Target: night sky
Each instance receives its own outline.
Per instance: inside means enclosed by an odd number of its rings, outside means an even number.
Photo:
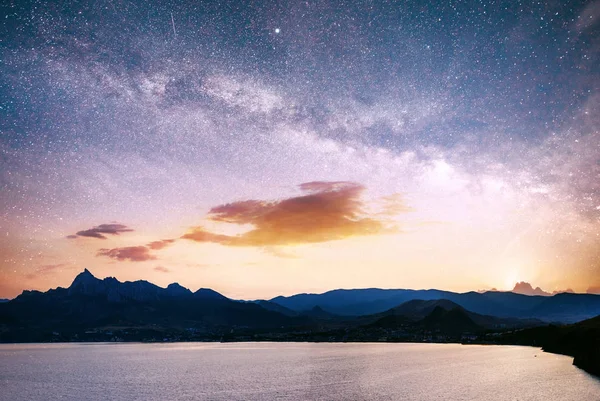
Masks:
[[[549,291],[600,292],[600,2],[426,1],[146,2],[100,1],[3,1],[0,10],[0,297],[14,297],[24,290],[67,286],[84,267],[99,277],[114,276],[121,280],[145,279],[163,286],[175,281],[189,288],[209,287],[235,298],[260,298],[341,288],[437,288],[458,291],[511,288],[522,280]]]

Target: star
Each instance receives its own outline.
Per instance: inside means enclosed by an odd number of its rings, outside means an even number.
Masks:
[[[104,275],[166,280],[170,274],[179,275],[183,284],[238,291],[240,297],[263,297],[315,289],[315,276],[324,291],[342,286],[423,286],[465,291],[484,285],[500,287],[516,268],[521,279],[545,288],[600,289],[600,194],[598,190],[600,135],[598,73],[597,25],[591,19],[596,2],[557,1],[548,9],[525,1],[514,14],[511,0],[486,1],[485,12],[476,0],[457,6],[433,2],[400,8],[393,2],[347,2],[344,8],[317,6],[308,1],[274,7],[260,0],[247,7],[212,7],[210,1],[183,3],[171,12],[155,10],[147,1],[127,0],[98,14],[93,7],[79,15],[77,1],[65,0],[68,6],[39,8],[36,2],[15,2],[0,49],[0,216],[0,298],[11,297],[26,289],[69,285],[71,271],[90,265]],[[353,182],[362,189],[350,198],[335,185],[324,194],[301,191],[302,184]],[[240,224],[215,220],[210,211],[225,207]],[[394,230],[376,230],[380,220]],[[284,264],[275,255],[293,254]],[[289,244],[273,252],[273,242]],[[194,232],[196,241],[180,239]],[[336,237],[325,245],[314,241]],[[304,236],[313,242],[296,244]]]

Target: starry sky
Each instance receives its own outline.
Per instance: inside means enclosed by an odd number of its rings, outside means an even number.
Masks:
[[[230,297],[250,299],[342,288],[434,288],[462,291],[496,288],[506,291],[522,280],[548,291],[600,292],[600,1],[312,1],[52,1],[7,0],[0,7],[0,297],[14,297],[24,289],[46,289],[68,285],[84,267],[99,277],[114,276],[121,280],[145,279],[160,285],[177,282],[192,289],[208,286]]]

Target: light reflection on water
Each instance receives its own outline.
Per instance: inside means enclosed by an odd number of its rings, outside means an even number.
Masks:
[[[573,366],[571,357],[543,353],[537,348],[502,346],[465,346],[454,344],[321,344],[299,343],[203,343],[127,344],[0,344],[0,400],[193,400],[524,400],[555,400],[600,401],[600,381]]]

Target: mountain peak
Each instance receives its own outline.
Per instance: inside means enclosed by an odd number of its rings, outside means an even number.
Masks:
[[[198,298],[213,299],[225,300],[228,299],[228,298],[214,290],[206,288],[201,288],[195,292],[194,296]]]
[[[511,292],[526,295],[532,295],[548,296],[553,295],[543,290],[539,287],[534,288],[530,283],[523,281],[516,283],[514,288]]]
[[[432,311],[421,321],[423,325],[433,328],[441,328],[446,331],[455,332],[461,332],[467,330],[476,330],[481,328],[474,322],[465,310],[459,307],[451,309],[446,309],[440,305],[436,305]]]
[[[414,299],[403,303],[387,311],[387,314],[408,316],[415,317],[424,317],[434,311],[439,309],[448,311],[455,309],[463,309],[459,304],[447,299],[440,299],[426,300]]]
[[[99,289],[99,285],[101,285],[102,281],[98,279],[88,270],[84,268],[84,271],[78,274],[73,281],[69,288],[69,293],[77,293],[92,294],[97,293]]]
[[[309,310],[304,311],[302,314],[308,316],[310,316],[316,318],[329,318],[335,315],[331,313],[330,313],[322,308],[321,306],[317,305],[315,306]]]
[[[192,293],[190,290],[182,286],[178,283],[172,283],[168,285],[166,289],[169,294],[170,295],[174,296],[185,295],[191,295]]]
[[[93,280],[97,280],[97,279],[86,267],[83,272],[79,273],[75,278],[71,286],[78,284],[76,283],[85,282],[89,282]]]

